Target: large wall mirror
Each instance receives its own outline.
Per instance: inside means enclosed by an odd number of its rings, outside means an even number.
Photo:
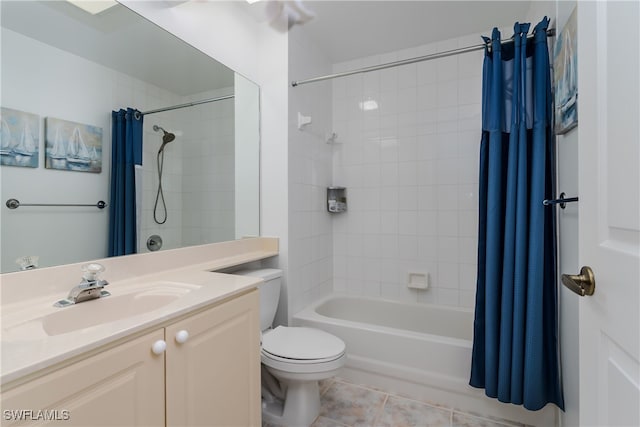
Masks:
[[[160,236],[163,250],[259,235],[259,89],[257,85],[119,4],[93,15],[65,1],[1,1],[1,68],[2,144],[1,187],[1,273],[20,270],[19,259],[37,256],[39,268],[106,257],[108,248],[109,210],[90,206],[27,206],[31,204],[60,205],[110,203],[112,125],[111,111],[130,107],[144,112],[142,166],[137,169],[137,252],[149,252],[147,242],[151,236]],[[22,206],[12,210],[5,205],[8,199],[17,199]]]

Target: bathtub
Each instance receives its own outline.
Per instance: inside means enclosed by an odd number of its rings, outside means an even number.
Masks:
[[[347,363],[339,375],[350,381],[371,386],[449,407],[490,417],[533,425],[549,426],[557,424],[557,414],[555,408],[549,405],[541,411],[532,412],[515,405],[505,404],[486,397],[483,391],[469,386],[473,331],[473,309],[398,302],[379,299],[334,294],[314,303],[296,314],[291,321],[294,326],[314,327],[336,335],[346,343]]]

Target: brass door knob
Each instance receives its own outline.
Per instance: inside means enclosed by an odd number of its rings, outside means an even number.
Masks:
[[[595,277],[591,268],[587,266],[583,266],[580,271],[580,275],[574,275],[562,274],[562,283],[568,288],[580,296],[590,296],[594,294],[595,288]]]

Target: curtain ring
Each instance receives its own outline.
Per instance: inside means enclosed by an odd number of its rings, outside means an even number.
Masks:
[[[142,114],[138,111],[136,110],[134,113],[134,117],[136,120],[140,120],[142,118]]]

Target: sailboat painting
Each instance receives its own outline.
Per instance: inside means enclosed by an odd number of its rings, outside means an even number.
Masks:
[[[102,128],[55,118],[48,117],[45,121],[45,167],[51,169],[100,173],[102,169]]]
[[[40,118],[38,115],[8,108],[0,107],[0,164],[4,166],[13,166],[37,168],[39,164],[40,126]]]
[[[578,121],[578,93],[577,89],[578,85],[577,64],[577,30],[576,7],[556,40],[554,55],[555,119],[555,134],[562,134],[566,133],[577,125]]]

